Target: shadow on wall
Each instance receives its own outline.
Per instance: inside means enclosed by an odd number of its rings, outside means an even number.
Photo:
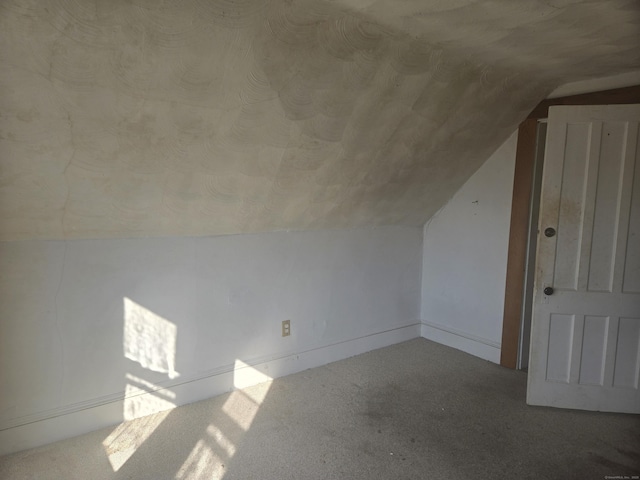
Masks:
[[[166,475],[177,479],[222,478],[242,436],[248,431],[257,412],[269,391],[271,378],[239,360],[235,360],[232,384],[227,387],[235,390],[218,398],[215,404],[220,408],[204,412],[204,405],[191,405],[189,416],[180,410],[172,410],[176,405],[176,395],[171,388],[156,384],[146,379],[127,373],[123,414],[124,422],[117,426],[101,443],[115,478],[144,478],[148,473],[145,467],[159,458],[173,470]],[[130,299],[124,297],[124,327],[123,344],[124,356],[152,372],[159,372],[166,375],[170,385],[179,385],[179,374],[176,370],[176,343],[178,330],[176,325]],[[236,389],[259,384],[248,393]],[[179,441],[172,441],[179,430]],[[193,416],[193,409],[202,411]]]

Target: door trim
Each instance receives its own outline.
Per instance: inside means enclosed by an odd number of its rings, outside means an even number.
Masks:
[[[516,369],[517,363],[525,278],[528,228],[531,193],[533,182],[533,169],[535,157],[537,121],[548,117],[548,107],[558,105],[596,105],[619,104],[640,104],[640,85],[628,87],[544,100],[537,105],[519,127],[516,154],[508,253],[500,363],[504,367]]]

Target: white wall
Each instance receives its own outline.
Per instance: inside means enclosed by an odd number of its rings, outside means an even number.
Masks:
[[[455,195],[424,227],[422,289],[421,316],[423,322],[422,333],[424,337],[459,349],[499,364],[509,232],[517,131],[509,138],[466,183]]]
[[[564,96],[575,95],[594,92],[604,90],[613,89],[631,86],[640,85],[640,70],[606,77],[596,78],[564,84],[553,91],[547,98],[555,98]]]
[[[424,227],[421,317],[423,321],[422,336],[459,349],[499,364],[504,302],[506,270],[517,131],[511,136]],[[579,94],[634,85],[640,82],[640,70],[623,74],[564,84],[550,94],[549,98]]]
[[[209,397],[238,386],[238,360],[272,378],[419,336],[420,275],[422,232],[420,228],[389,227],[372,229],[243,235],[221,237],[111,240],[35,241],[0,243],[0,317],[2,324],[0,346],[0,453],[15,451],[95,429],[156,410]],[[280,329],[282,320],[291,319],[292,336],[283,338]]]

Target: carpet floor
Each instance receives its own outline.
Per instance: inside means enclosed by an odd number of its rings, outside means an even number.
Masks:
[[[533,407],[525,405],[526,373],[507,369],[424,339],[416,339],[283,378],[41,447],[0,457],[0,479],[155,479],[199,480],[204,479],[417,479],[580,479],[631,478],[640,474],[640,416]]]

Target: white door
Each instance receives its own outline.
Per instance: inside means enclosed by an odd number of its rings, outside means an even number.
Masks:
[[[527,398],[528,404],[590,410],[640,413],[640,160],[639,135],[640,105],[617,105],[619,106],[551,107],[549,113],[541,202]]]

